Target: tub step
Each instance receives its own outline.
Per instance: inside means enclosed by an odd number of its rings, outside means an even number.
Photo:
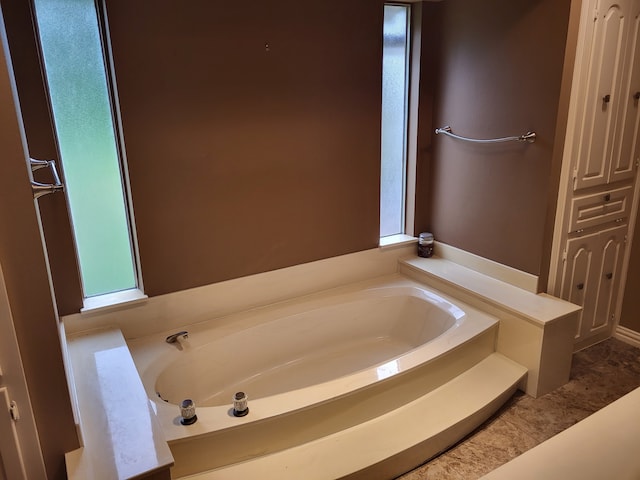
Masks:
[[[321,480],[344,478],[350,479],[393,478],[415,467],[449,447],[477,427],[499,408],[515,391],[527,372],[526,368],[497,353],[493,353],[465,372],[440,387],[405,405],[381,416],[355,426],[298,446],[206,472],[182,477],[189,480],[272,479],[284,480],[289,479]]]

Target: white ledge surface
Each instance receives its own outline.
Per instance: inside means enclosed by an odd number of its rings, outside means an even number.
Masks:
[[[459,289],[484,301],[489,301],[534,323],[543,326],[577,312],[581,307],[566,301],[544,294],[536,294],[468,268],[439,257],[424,258],[416,257],[400,260],[401,272],[424,274],[428,277]]]
[[[84,298],[84,305],[80,312],[85,313],[111,310],[129,307],[133,304],[144,301],[148,298],[140,289],[130,289],[92,297]]]
[[[418,238],[408,235],[402,234],[398,234],[379,238],[379,248],[383,249],[409,245],[418,243]]]
[[[135,478],[168,469],[173,463],[173,458],[149,401],[121,332],[115,328],[67,338],[72,373],[76,388],[80,425],[84,446],[66,454],[67,471],[69,480],[120,480]]]

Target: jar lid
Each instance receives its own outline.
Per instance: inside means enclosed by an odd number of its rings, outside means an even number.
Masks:
[[[424,232],[419,234],[419,239],[422,240],[429,241],[433,241],[434,239],[434,237],[432,233],[426,232]]]

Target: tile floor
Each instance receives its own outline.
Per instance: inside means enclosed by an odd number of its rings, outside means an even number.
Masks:
[[[574,355],[570,381],[565,385],[548,394],[535,399],[521,392],[516,393],[497,413],[471,434],[444,453],[416,469],[401,476],[397,480],[469,480],[477,479],[536,445],[551,437],[640,386],[640,349],[612,338],[588,348]]]

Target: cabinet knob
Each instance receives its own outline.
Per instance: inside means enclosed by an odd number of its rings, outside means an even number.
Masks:
[[[577,285],[577,289],[579,290],[583,290],[584,288],[584,283],[580,283]]]
[[[636,101],[640,99],[640,91],[637,91],[633,96],[634,100],[636,100]]]
[[[602,98],[604,99],[602,99],[604,103],[609,103],[611,99],[611,95],[609,94],[606,95]]]
[[[607,273],[605,276],[606,278],[610,280],[611,278],[612,280],[613,274],[614,273]]]

